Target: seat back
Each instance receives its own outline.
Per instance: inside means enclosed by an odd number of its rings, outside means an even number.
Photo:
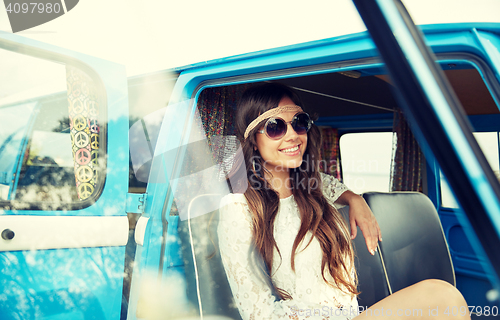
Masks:
[[[423,194],[412,192],[401,192],[387,193],[371,192],[363,195],[378,220],[384,239],[380,244],[380,251],[373,256],[368,252],[363,234],[359,228],[354,243],[356,256],[355,261],[358,276],[359,306],[369,307],[392,293],[425,279],[442,279],[455,285],[455,278],[451,260],[438,215],[431,201]],[[191,215],[196,217],[189,220],[179,221],[178,229],[185,266],[188,297],[194,306],[202,305],[204,315],[220,315],[235,319],[241,319],[233,298],[219,253],[217,235],[218,211],[198,216],[196,212],[206,212],[207,202],[220,201],[220,196],[207,195],[194,201],[191,206]],[[349,224],[349,207],[345,206],[339,210]]]
[[[220,202],[221,195],[204,195],[192,201],[190,208],[190,216],[196,217],[186,220],[179,220],[178,229],[179,238],[182,243],[181,247],[183,257],[185,264],[185,274],[187,289],[187,295],[189,300],[194,307],[198,309],[200,304],[203,311],[204,316],[212,315],[225,316],[236,320],[241,319],[239,312],[235,304],[220,255],[217,233],[218,217],[218,210],[207,214],[197,215],[197,212],[206,212],[206,208],[211,206],[211,204]]]
[[[358,300],[359,306],[365,308],[370,306],[391,294],[379,252],[372,256],[368,251],[363,234],[358,226],[357,236],[354,240],[355,260],[355,264],[358,277],[358,290],[360,293],[358,296]],[[344,207],[339,209],[339,212],[344,216],[350,231],[349,216],[349,206]]]
[[[433,204],[426,195],[416,192],[394,192],[390,193],[370,192],[363,195],[378,221],[384,239],[380,244],[381,253],[386,270],[388,283],[394,292],[426,279],[440,279],[455,285],[455,277],[452,263],[448,247],[437,212]]]

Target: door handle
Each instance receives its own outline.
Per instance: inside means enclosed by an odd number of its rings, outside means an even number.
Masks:
[[[12,230],[8,229],[4,229],[1,234],[2,239],[7,240],[12,240],[14,238],[15,234]]]

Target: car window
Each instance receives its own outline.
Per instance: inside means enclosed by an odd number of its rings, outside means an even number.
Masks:
[[[377,191],[388,192],[390,187],[390,179],[393,137],[393,132],[366,132],[362,133],[350,133],[342,135],[339,143],[340,147],[342,174],[343,181],[354,193],[363,193],[369,191]]]
[[[85,71],[76,67],[0,49],[0,61],[9,63],[1,63],[0,67],[2,91],[0,97],[0,118],[2,123],[0,129],[0,204],[20,209],[35,208],[47,210],[66,204],[76,203],[96,197],[103,181],[101,175],[104,157],[102,153],[104,114],[103,91],[98,80]]]

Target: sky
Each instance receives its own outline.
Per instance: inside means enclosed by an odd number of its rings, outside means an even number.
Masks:
[[[39,26],[16,33],[23,36],[122,64],[126,66],[128,76],[166,69],[228,56],[363,31],[365,28],[350,0],[312,0],[308,1],[282,0],[271,1],[267,0],[244,1],[230,0],[144,0],[80,0],[76,7],[62,16]],[[500,22],[500,0],[405,0],[405,4],[417,24],[452,22]],[[4,6],[0,6],[0,30],[12,32]]]

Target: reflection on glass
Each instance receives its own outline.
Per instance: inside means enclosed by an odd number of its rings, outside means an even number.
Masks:
[[[20,160],[20,155],[26,143],[25,138],[27,136],[28,126],[32,119],[29,115],[32,115],[37,103],[33,102],[19,105],[0,108],[0,117],[3,121],[0,127],[0,200],[6,200],[11,199],[12,191],[14,187],[13,183],[15,175],[17,174]]]
[[[0,49],[0,73],[3,77],[0,77],[0,107],[10,104],[18,103],[21,101],[34,100],[38,98],[59,92],[66,91],[66,73],[64,65],[45,60]]]
[[[474,136],[492,169],[497,176],[497,178],[500,174],[499,141],[499,134],[496,132],[475,132]],[[459,208],[459,205],[454,196],[452,191],[445,178],[443,174],[440,172],[441,195],[442,207],[451,208]]]
[[[95,81],[83,71],[74,67],[0,49],[0,74],[5,75],[0,78],[0,119],[2,123],[0,127],[0,201],[11,201],[18,209],[28,208],[32,202],[44,202],[51,205],[42,205],[44,210],[65,203],[77,202],[91,197],[97,189],[99,168],[100,121],[99,116],[100,100]]]
[[[459,208],[459,206],[446,179],[440,170],[441,195],[442,207],[453,208]]]

